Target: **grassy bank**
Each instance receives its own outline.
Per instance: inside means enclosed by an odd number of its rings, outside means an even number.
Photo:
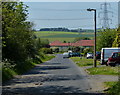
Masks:
[[[45,57],[41,59],[43,63],[44,62],[50,60],[54,58],[55,58],[55,56],[50,54],[48,54],[44,56]]]
[[[96,67],[95,69],[95,67],[87,69],[86,69],[89,74],[96,75],[118,75],[119,71],[118,73],[118,67],[115,67],[105,66],[103,67]]]
[[[17,63],[17,64],[15,67],[13,64],[13,68],[10,63],[4,63],[4,65],[2,71],[2,81],[4,82],[12,78],[16,75],[19,75],[24,73],[28,71],[34,67],[35,67],[36,64],[40,64],[41,63],[49,60],[55,57],[54,55],[43,55],[45,56],[41,58],[41,61],[37,60],[36,62],[36,60],[30,61],[26,61],[26,63]]]
[[[118,82],[106,82],[104,83],[105,85],[108,89],[107,89],[104,91],[110,95],[120,95],[120,81]]]
[[[92,66],[93,64],[93,59],[89,59],[83,58],[82,59],[79,57],[71,57],[71,58],[77,65],[82,67],[85,66]],[[99,61],[97,61],[98,66],[99,65]]]

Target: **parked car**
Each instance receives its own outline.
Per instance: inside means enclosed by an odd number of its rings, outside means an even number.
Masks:
[[[80,57],[81,55],[82,54],[75,52],[71,52],[73,53],[69,53],[70,57]]]
[[[112,54],[114,52],[119,52],[120,50],[120,48],[102,48],[101,53],[101,59],[100,64],[103,65],[107,65],[108,59]]]
[[[69,50],[68,53],[72,53],[72,50]]]
[[[108,59],[107,65],[113,66],[120,65],[120,52],[115,52],[111,54],[113,55],[109,58]]]
[[[101,52],[97,51],[96,54],[96,59],[100,60],[101,58]]]
[[[63,53],[63,58],[69,58],[69,54],[70,53],[67,52]]]
[[[70,52],[69,55],[71,58],[73,56],[73,52]]]
[[[89,58],[93,58],[93,53],[87,53],[87,54],[86,58],[89,59]]]

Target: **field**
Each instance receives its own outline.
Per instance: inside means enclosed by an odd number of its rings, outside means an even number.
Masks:
[[[61,42],[65,41],[69,42],[73,42],[76,37],[88,37],[92,39],[93,39],[94,35],[94,32],[86,32],[80,33],[72,32],[68,32],[54,31],[37,31],[39,32],[35,32],[36,36],[39,38],[43,39],[47,39],[51,42],[57,40],[61,41]]]

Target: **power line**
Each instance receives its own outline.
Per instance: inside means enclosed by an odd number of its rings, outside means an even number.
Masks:
[[[38,9],[38,11],[86,11],[86,9]],[[35,10],[37,10],[36,8]]]
[[[29,18],[32,20],[48,20],[46,21],[53,20],[51,21],[57,20],[61,20],[59,21],[64,20],[86,20],[91,19],[92,20],[94,18],[67,18],[69,19],[65,18],[55,18],[57,19],[49,18],[44,19],[46,18],[42,19],[36,18]]]

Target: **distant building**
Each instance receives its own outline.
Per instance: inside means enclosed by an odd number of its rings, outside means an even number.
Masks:
[[[53,48],[58,47],[60,51],[65,51],[70,47],[77,47],[75,46],[87,48],[95,46],[94,45],[94,40],[81,40],[79,41],[78,41],[74,43],[63,43],[59,41],[54,41],[49,44],[51,48]]]
[[[89,47],[93,47],[94,45],[94,40],[81,40],[79,41],[78,41],[72,44],[72,46],[73,46],[86,47],[84,48]]]

